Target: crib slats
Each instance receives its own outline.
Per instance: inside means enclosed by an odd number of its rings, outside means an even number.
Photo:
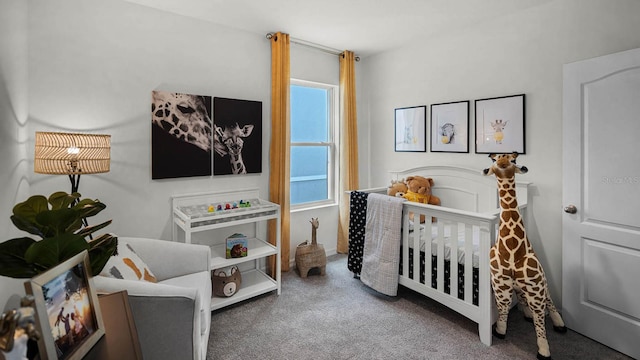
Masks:
[[[444,280],[444,264],[445,256],[444,249],[445,237],[444,230],[446,221],[439,219],[437,222],[437,235],[436,239],[437,243],[437,262],[436,266],[437,272],[437,277],[436,282],[438,291],[443,292],[445,291]],[[425,251],[429,252],[429,259],[431,252],[430,246],[425,246]],[[431,242],[427,242],[428,245]]]
[[[420,213],[414,213],[414,231],[415,241],[413,244],[414,253],[414,258],[413,262],[414,266],[414,280],[420,284],[421,264],[421,258],[420,254],[421,250],[421,242],[427,239],[424,234],[426,232],[420,230],[421,226],[419,219],[420,219]],[[430,284],[431,278],[431,265],[430,256],[426,256],[425,252],[425,266],[424,270],[425,274],[424,284]]]
[[[451,222],[451,231],[449,244],[450,248],[450,295],[457,297],[458,295],[458,280],[459,276],[458,271],[458,240],[459,238],[458,233],[461,223],[457,222]]]
[[[465,253],[464,270],[465,274],[464,293],[465,302],[472,303],[473,295],[473,253],[473,228],[470,224],[465,224],[465,237],[464,248]]]

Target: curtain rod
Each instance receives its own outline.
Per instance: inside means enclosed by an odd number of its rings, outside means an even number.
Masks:
[[[304,40],[298,39],[291,37],[289,37],[290,42],[300,45],[316,49],[330,54],[336,55],[340,55],[344,52],[339,50],[322,45],[311,42]],[[267,33],[266,38],[270,40],[273,37],[274,33]],[[355,55],[355,61],[360,61],[360,57]]]

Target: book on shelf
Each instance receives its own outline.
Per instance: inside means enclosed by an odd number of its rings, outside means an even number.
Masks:
[[[248,252],[248,238],[244,234],[238,233],[234,233],[234,234],[226,238],[226,259],[246,257]]]

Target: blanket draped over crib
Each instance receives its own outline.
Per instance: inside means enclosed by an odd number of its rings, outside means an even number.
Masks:
[[[367,201],[367,206],[363,254],[362,259],[361,280],[364,284],[381,293],[391,296],[397,296],[401,238],[402,206],[406,199],[379,194],[369,194]]]
[[[348,263],[348,268],[358,279],[362,266],[362,259],[364,244],[364,237],[366,217],[367,202],[368,192],[352,191],[350,194],[350,213],[349,236]]]

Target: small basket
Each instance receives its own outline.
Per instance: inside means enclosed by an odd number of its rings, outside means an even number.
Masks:
[[[223,270],[216,270],[212,271],[212,281],[213,295],[221,297],[230,297],[234,295],[240,288],[242,280],[241,273],[237,266],[233,266],[229,271],[230,273],[228,276]]]

